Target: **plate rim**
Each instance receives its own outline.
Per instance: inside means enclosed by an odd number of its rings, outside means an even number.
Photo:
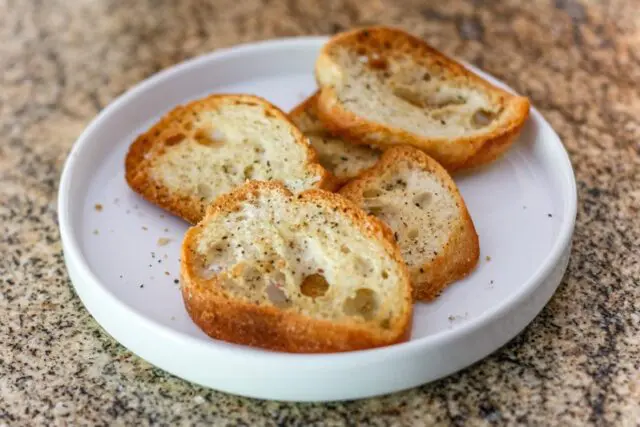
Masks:
[[[82,283],[72,280],[73,286],[79,294],[78,287],[98,287],[114,305],[147,327],[153,328],[166,338],[207,351],[212,351],[224,356],[242,357],[249,362],[258,358],[263,363],[280,363],[308,365],[321,369],[323,365],[344,366],[361,363],[366,358],[394,358],[400,354],[418,353],[426,348],[452,342],[481,329],[497,318],[507,314],[512,307],[517,306],[548,278],[571,243],[577,210],[577,189],[574,172],[569,156],[558,135],[549,123],[535,107],[531,106],[530,119],[548,127],[558,140],[549,141],[555,163],[563,168],[563,177],[569,185],[560,192],[566,197],[562,208],[564,215],[558,234],[549,253],[530,277],[515,293],[479,315],[471,321],[462,324],[453,329],[441,331],[432,335],[385,347],[340,353],[301,354],[266,351],[262,349],[226,343],[215,340],[206,341],[183,333],[150,319],[126,304],[113,294],[91,270],[73,230],[74,226],[70,221],[70,210],[74,203],[70,198],[71,179],[79,159],[78,153],[91,142],[91,135],[102,120],[140,93],[184,70],[213,61],[249,53],[267,48],[282,48],[299,47],[306,44],[310,48],[316,48],[327,40],[329,36],[303,36],[271,39],[225,47],[187,60],[160,71],[136,84],[116,98],[94,117],[75,141],[65,161],[60,180],[57,209],[61,240],[66,262],[73,263],[82,279]],[[503,82],[471,65],[461,61],[470,70],[506,88]]]

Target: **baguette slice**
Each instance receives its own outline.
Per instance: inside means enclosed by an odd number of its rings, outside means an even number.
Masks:
[[[283,112],[263,99],[248,95],[212,95],[206,98],[175,108],[148,131],[137,138],[130,148],[126,158],[126,179],[130,187],[148,200],[192,223],[196,223],[203,217],[206,206],[218,196],[229,191],[248,180],[281,180],[291,191],[330,187],[330,175],[317,162],[317,156],[302,133],[294,126]]]
[[[477,263],[479,255],[478,237],[464,202],[455,184],[444,168],[423,152],[409,146],[388,149],[377,164],[343,187],[339,193],[351,200],[387,224],[399,246],[410,273],[415,300],[429,300],[435,298],[448,284],[469,274]]]
[[[333,37],[323,48],[316,62],[316,77],[321,88],[318,104],[318,114],[329,130],[355,142],[378,145],[411,145],[423,150],[450,170],[473,167],[490,162],[507,150],[519,133],[528,115],[529,103],[527,98],[516,96],[494,86],[436,50],[420,39],[397,29],[374,27],[346,32]]]
[[[331,135],[319,119],[317,115],[316,103],[318,96],[317,92],[292,110],[289,116],[294,123],[309,139],[311,144],[318,154],[320,164],[333,175],[338,184],[342,184],[358,175],[359,173],[375,164],[379,158],[381,152],[366,145],[357,145],[349,142],[338,136]]]
[[[389,345],[408,338],[412,309],[410,280],[398,248],[384,233],[382,224],[339,195],[321,190],[309,190],[295,196],[279,182],[252,182],[217,199],[208,209],[205,219],[187,231],[182,247],[181,262],[182,292],[186,307],[193,321],[210,337],[236,343],[289,352],[337,352]]]

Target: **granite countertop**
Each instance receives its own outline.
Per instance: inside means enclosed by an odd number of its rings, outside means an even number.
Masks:
[[[238,0],[200,1],[3,1],[0,8],[0,254],[0,425],[165,424],[212,423],[234,425],[394,425],[505,425],[640,425],[640,409],[640,9],[634,0],[604,2],[565,0],[487,2],[451,0],[433,7],[422,1],[359,0],[301,1]],[[395,24],[421,36],[445,52],[465,59],[502,79],[530,98],[562,137],[574,165],[580,195],[573,253],[566,277],[548,306],[524,332],[495,354],[456,375],[419,388],[379,398],[334,404],[292,404],[239,398],[192,385],[155,368],[130,353],[101,330],[74,294],[64,267],[56,221],[57,186],[63,162],[73,142],[94,115],[123,91],[155,72],[190,57],[236,43],[282,36],[331,33],[359,24]]]

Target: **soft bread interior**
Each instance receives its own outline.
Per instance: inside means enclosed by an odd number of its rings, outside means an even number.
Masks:
[[[197,195],[205,204],[248,180],[279,180],[294,192],[313,187],[320,179],[319,175],[308,169],[309,157],[307,149],[296,142],[296,136],[290,124],[277,117],[266,114],[264,106],[232,102],[221,104],[217,109],[205,109],[187,114],[170,130],[171,134],[165,140],[161,155],[155,156],[152,151],[146,154],[150,162],[148,173],[154,181],[166,186],[170,191],[180,194]]]
[[[399,161],[393,167],[388,169],[377,179],[368,181],[362,190],[362,206],[364,210],[385,222],[392,230],[400,248],[403,257],[410,271],[414,270],[431,261],[437,256],[447,242],[460,216],[459,208],[454,197],[441,181],[434,176],[415,166],[409,161]]]

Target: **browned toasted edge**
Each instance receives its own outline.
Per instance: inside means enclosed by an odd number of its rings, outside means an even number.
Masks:
[[[379,220],[370,217],[351,202],[336,194],[320,189],[306,190],[296,197],[279,182],[258,182],[254,180],[219,198],[207,209],[205,218],[187,231],[182,245],[181,256],[181,287],[185,306],[192,320],[208,335],[216,339],[279,351],[301,353],[341,352],[385,346],[409,339],[412,313],[412,293],[409,275],[397,245],[383,233],[383,227]],[[237,209],[239,204],[266,191],[277,192],[294,202],[305,201],[322,204],[331,209],[339,210],[355,224],[365,236],[380,242],[389,256],[399,265],[400,280],[404,281],[404,303],[396,322],[388,332],[380,334],[369,325],[355,322],[335,322],[313,319],[294,312],[280,309],[270,305],[257,305],[229,298],[220,287],[216,286],[215,278],[210,281],[201,281],[193,271],[199,256],[191,249],[208,219]]]
[[[530,104],[528,98],[512,94],[490,83],[429,45],[424,41],[400,29],[380,26],[361,28],[338,34],[330,39],[322,49],[316,63],[316,79],[321,89],[317,102],[317,114],[329,131],[355,143],[377,145],[381,147],[393,145],[411,145],[421,149],[433,157],[451,172],[459,169],[470,168],[491,162],[505,152],[516,139],[528,116]],[[400,39],[421,57],[430,56],[439,67],[454,75],[462,75],[477,84],[498,95],[506,108],[514,111],[508,115],[509,120],[492,132],[478,136],[453,138],[423,137],[401,129],[377,123],[358,116],[342,107],[332,86],[322,84],[319,77],[321,67],[329,68],[333,67],[330,52],[333,47],[341,43],[361,44],[378,36],[384,45],[385,41]],[[468,145],[463,156],[452,153],[446,146],[452,143]]]
[[[363,192],[371,181],[375,181],[389,169],[395,167],[397,162],[407,160],[416,164],[436,177],[448,190],[452,194],[461,213],[460,219],[457,231],[453,233],[435,259],[420,266],[414,267],[411,272],[414,300],[432,300],[449,284],[466,276],[475,269],[480,254],[478,235],[465,203],[450,175],[439,163],[421,151],[410,146],[398,146],[385,151],[378,162],[345,185],[338,193],[361,205]]]
[[[527,99],[526,104],[519,105],[520,110],[521,121],[500,135],[485,141],[478,151],[477,151],[461,165],[451,169],[452,171],[459,170],[469,169],[485,165],[501,157],[511,146],[517,139],[521,132],[529,115],[529,104]]]
[[[300,115],[304,115],[310,112],[315,113],[316,104],[319,94],[319,90],[317,90],[312,94],[306,98],[293,108],[289,113],[289,118],[294,118]]]
[[[288,124],[294,136],[295,142],[306,149],[307,157],[306,167],[309,171],[321,178],[315,185],[319,188],[331,190],[336,188],[336,184],[331,178],[330,174],[318,163],[317,154],[301,131],[297,128],[284,112],[264,99],[254,95],[234,94],[214,94],[175,108],[168,113],[146,132],[138,136],[130,147],[125,160],[125,177],[129,187],[147,200],[193,224],[197,223],[203,216],[207,205],[198,195],[175,193],[160,183],[152,179],[149,173],[149,168],[153,159],[163,154],[166,146],[170,144],[180,144],[186,135],[196,131],[184,129],[183,122],[190,120],[190,114],[207,109],[215,109],[221,104],[230,100],[238,104],[254,105],[260,105],[264,106],[265,115],[274,116]]]

